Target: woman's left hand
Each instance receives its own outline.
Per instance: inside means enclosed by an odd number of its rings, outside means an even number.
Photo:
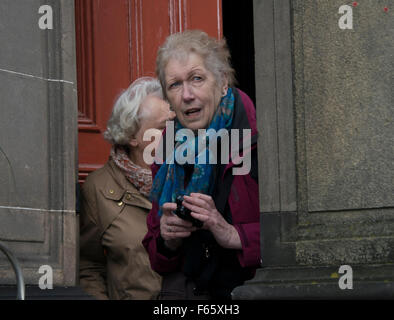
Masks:
[[[183,205],[192,211],[191,215],[195,218],[203,222],[203,228],[211,231],[219,245],[225,248],[238,249],[242,249],[241,241],[238,233],[234,226],[228,223],[218,211],[211,196],[199,193],[191,193],[190,196],[184,196],[184,200]]]

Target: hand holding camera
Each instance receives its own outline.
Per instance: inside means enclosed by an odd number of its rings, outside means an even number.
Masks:
[[[182,205],[182,203],[184,199],[182,195],[178,195],[176,199],[177,208],[174,212],[178,217],[184,220],[191,222],[195,227],[200,228],[203,226],[203,222],[191,216],[191,210],[190,210]]]

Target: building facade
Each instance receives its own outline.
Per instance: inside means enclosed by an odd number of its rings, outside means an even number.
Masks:
[[[314,0],[258,0],[250,1],[251,15],[244,15],[234,0],[231,6],[220,0],[143,0],[57,0],[1,0],[0,5],[0,39],[4,45],[0,51],[0,240],[10,248],[21,262],[26,283],[38,285],[40,265],[51,265],[55,286],[78,285],[78,216],[76,210],[76,184],[106,161],[109,148],[101,136],[116,96],[138,76],[153,75],[156,50],[168,34],[192,28],[203,29],[213,36],[231,38],[239,30],[240,38],[252,40],[244,47],[253,53],[254,75],[245,76],[240,63],[241,86],[250,87],[253,82],[259,130],[259,170],[262,264],[254,279],[234,290],[234,299],[253,299],[296,297],[377,297],[394,295],[394,94],[392,89],[394,85],[394,9],[372,0],[354,2]],[[0,256],[0,284],[15,284],[13,272],[5,256]],[[252,20],[252,31],[241,28]],[[348,287],[339,285],[346,274]],[[350,271],[353,287],[349,288]]]

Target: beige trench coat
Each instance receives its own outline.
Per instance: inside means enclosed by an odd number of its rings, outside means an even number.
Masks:
[[[126,178],[110,159],[103,168],[97,170],[89,175],[82,189],[82,202],[80,218],[80,285],[87,292],[99,299],[155,299],[161,288],[161,277],[151,269],[148,255],[141,242],[147,231],[146,218],[151,208],[151,204]]]

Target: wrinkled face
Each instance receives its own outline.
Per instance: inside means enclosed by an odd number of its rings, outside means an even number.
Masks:
[[[187,58],[181,60],[174,58],[170,59],[165,68],[166,95],[178,119],[183,126],[194,131],[208,128],[211,121],[216,111],[222,96],[227,88],[227,82],[220,88],[214,76],[210,71],[206,69],[202,59],[198,54],[190,53]]]
[[[174,112],[170,110],[169,104],[164,100],[152,95],[148,95],[143,101],[140,106],[140,110],[142,117],[140,123],[140,128],[131,141],[131,145],[138,148],[141,152],[149,145],[154,141],[157,148],[161,135],[162,131],[165,129],[167,120],[173,120],[175,116]],[[156,138],[149,141],[143,141],[143,137],[145,132],[150,129],[157,129]]]

